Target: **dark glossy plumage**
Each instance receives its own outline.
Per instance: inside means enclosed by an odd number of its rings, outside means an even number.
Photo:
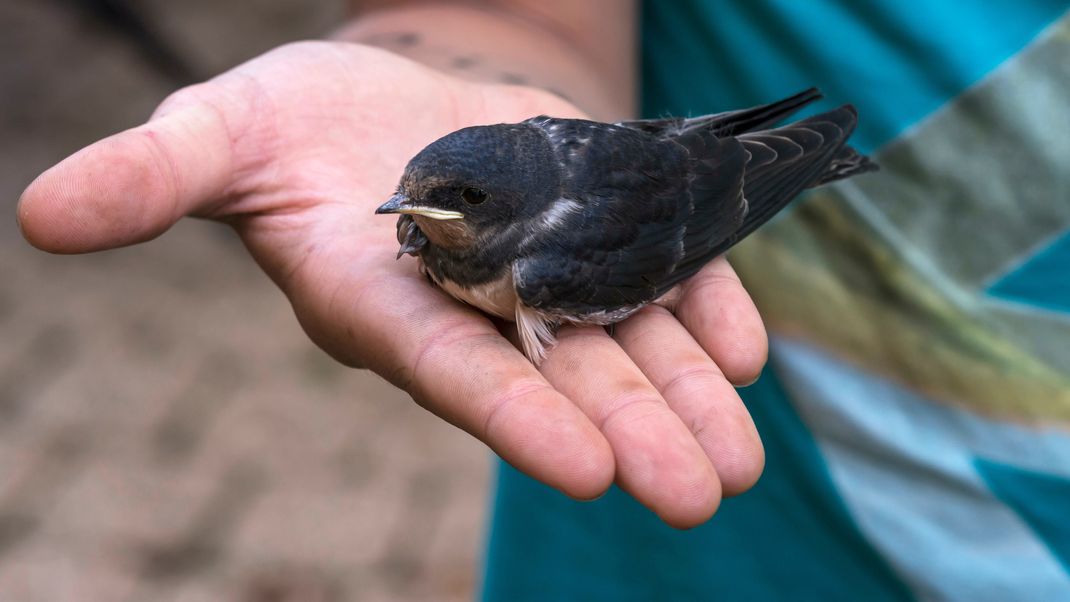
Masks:
[[[855,126],[856,114],[850,105],[776,130],[749,131],[778,119],[817,97],[815,89],[770,106],[689,120],[630,121],[616,126],[571,120],[531,120],[544,130],[559,129],[549,135],[565,161],[565,197],[581,202],[587,211],[571,215],[558,231],[546,235],[518,262],[518,293],[524,303],[556,315],[569,316],[606,313],[651,302],[687,278],[773,216],[805,188],[822,182],[834,158],[861,157],[843,145]],[[874,167],[864,160],[834,177],[843,177]]]
[[[519,301],[517,312],[530,310],[551,327],[563,321],[610,324],[659,298],[776,214],[805,188],[876,168],[873,164],[845,144],[856,124],[856,113],[850,105],[775,129],[769,127],[821,96],[813,88],[773,104],[697,118],[630,121],[613,124],[539,116],[521,123],[467,128],[440,139],[419,153],[406,168],[397,197],[448,219],[463,214],[462,227],[450,229],[433,219],[403,215],[397,224],[402,251],[418,255],[430,276],[457,296],[502,316],[506,311],[482,300],[491,284],[507,281]],[[381,208],[382,213],[402,211],[397,203]],[[461,194],[468,187],[478,188],[479,195]],[[467,204],[465,198],[488,199],[476,205]]]

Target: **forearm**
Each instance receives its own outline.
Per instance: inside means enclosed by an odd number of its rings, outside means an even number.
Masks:
[[[630,117],[634,114],[636,58],[634,24],[634,3],[629,0],[540,1],[518,0],[487,2],[442,1],[436,3],[389,0],[354,0],[355,18],[332,37],[381,47],[466,79],[539,87],[566,98],[597,119],[614,120]]]

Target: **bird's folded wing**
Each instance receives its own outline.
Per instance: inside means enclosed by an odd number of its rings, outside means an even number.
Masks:
[[[576,179],[575,200],[583,209],[569,215],[516,262],[513,276],[521,302],[550,315],[580,318],[590,322],[611,323],[667,292],[680,263],[707,250],[739,229],[746,212],[742,189],[746,152],[735,138],[718,139],[713,133],[703,131],[674,140],[659,141],[634,132],[600,145],[595,142],[583,149],[588,168]]]
[[[734,138],[745,152],[746,163],[742,181],[742,195],[746,202],[746,211],[729,236],[710,236],[705,248],[696,243],[689,246],[691,250],[666,282],[670,286],[685,280],[714,258],[724,253],[779,212],[805,189],[828,180],[827,176],[842,177],[837,170],[837,160],[848,155],[855,156],[854,151],[846,152],[845,142],[853,130],[856,122],[856,114],[852,106],[847,105],[777,129],[746,133]],[[701,192],[696,192],[696,207],[702,207]]]

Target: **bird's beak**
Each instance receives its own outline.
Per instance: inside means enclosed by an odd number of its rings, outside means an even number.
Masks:
[[[464,215],[460,212],[412,204],[404,194],[398,193],[393,196],[385,203],[375,210],[375,214],[403,214],[418,215],[438,220],[454,220],[463,219]]]

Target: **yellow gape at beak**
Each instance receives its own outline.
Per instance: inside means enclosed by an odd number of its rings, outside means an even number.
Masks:
[[[410,203],[408,197],[400,193],[394,195],[385,203],[376,209],[375,214],[401,214],[418,215],[437,220],[457,220],[465,218],[462,213],[455,211],[431,207],[415,205]]]

